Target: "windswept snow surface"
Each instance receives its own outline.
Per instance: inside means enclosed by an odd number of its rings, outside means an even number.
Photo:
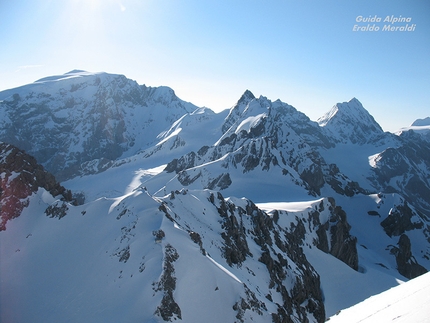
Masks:
[[[154,312],[162,301],[163,293],[160,279],[165,273],[166,250],[170,247],[178,255],[172,276],[176,283],[174,298],[180,305],[183,322],[233,322],[236,314],[232,307],[243,292],[244,285],[223,260],[217,248],[219,237],[217,218],[212,213],[203,219],[188,217],[188,226],[205,226],[215,246],[207,248],[213,258],[203,256],[198,246],[190,240],[188,232],[173,223],[159,210],[160,200],[154,199],[143,190],[138,190],[130,194],[116,198],[102,198],[78,207],[69,206],[68,214],[61,220],[44,216],[46,192],[42,189],[31,198],[30,206],[20,216],[9,223],[7,230],[0,233],[1,260],[0,321],[5,323],[48,322],[113,322],[163,322]],[[197,212],[199,208],[208,204],[206,196],[191,195],[187,198],[197,201],[195,205],[187,203],[175,212]],[[157,240],[153,235],[161,229],[167,237]],[[257,322],[269,322],[269,316],[261,316]],[[255,280],[268,278],[264,276]]]
[[[369,323],[373,322],[378,323],[392,322],[401,323],[421,323],[430,322],[430,272],[377,295],[371,297],[362,302],[342,311],[338,314],[330,317],[330,323],[346,322],[351,323],[360,322],[365,323]]]

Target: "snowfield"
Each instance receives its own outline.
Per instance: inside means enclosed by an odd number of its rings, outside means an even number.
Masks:
[[[391,322],[402,323],[423,323],[430,322],[430,272],[398,286],[377,295],[372,296],[364,301],[344,310],[329,318],[330,323],[338,323],[342,322],[355,323],[361,322],[366,323],[376,322],[381,323]]]

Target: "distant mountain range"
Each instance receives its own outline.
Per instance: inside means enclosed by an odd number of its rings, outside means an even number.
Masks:
[[[336,105],[315,122],[289,104],[261,96],[257,98],[248,89],[231,108],[219,113],[181,101],[170,88],[140,85],[124,76],[75,70],[60,76],[51,76],[21,87],[0,92],[1,250],[0,316],[2,322],[58,322],[63,320],[93,322],[156,322],[181,320],[188,322],[321,322],[338,311],[428,271],[430,267],[430,118],[422,119],[394,134],[385,132],[356,98]]]

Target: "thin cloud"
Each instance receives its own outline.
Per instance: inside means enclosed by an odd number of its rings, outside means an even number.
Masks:
[[[125,6],[121,0],[117,0],[115,1],[119,6],[119,7],[122,12],[126,11],[126,7]]]
[[[21,71],[35,68],[39,68],[43,66],[44,65],[21,65],[23,66],[18,66],[16,70],[15,69],[15,73],[21,72]]]

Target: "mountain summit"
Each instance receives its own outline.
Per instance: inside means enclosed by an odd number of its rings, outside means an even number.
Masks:
[[[418,119],[414,121],[411,125],[411,126],[415,126],[419,127],[428,126],[430,127],[430,117],[427,117],[423,119]]]
[[[350,142],[354,144],[364,144],[369,142],[376,138],[384,132],[380,126],[363,106],[360,101],[353,97],[350,101],[336,104],[331,110],[317,120],[319,125],[331,133],[336,142],[345,143]]]
[[[33,156],[59,180],[65,180],[77,175],[89,167],[100,171],[110,166],[114,160],[133,155],[157,142],[157,135],[186,113],[193,112],[197,107],[178,98],[172,89],[165,87],[154,88],[140,85],[122,75],[103,73],[92,73],[75,70],[63,75],[43,78],[34,83],[0,93],[0,138],[5,142],[15,145]]]

